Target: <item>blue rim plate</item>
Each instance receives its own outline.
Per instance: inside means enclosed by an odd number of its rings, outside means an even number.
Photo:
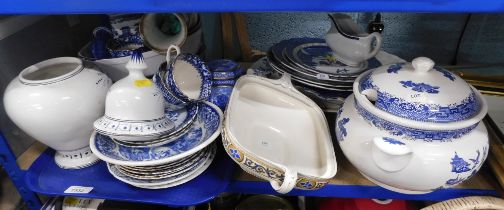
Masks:
[[[109,137],[93,132],[90,138],[90,148],[97,157],[105,161],[113,164],[129,166],[139,166],[160,165],[176,161],[189,156],[199,151],[207,146],[211,143],[219,136],[223,118],[223,113],[218,107],[209,102],[204,102],[200,104],[196,119],[189,127],[186,132],[175,140],[169,143],[154,147],[128,147],[118,144]]]
[[[290,45],[285,49],[286,55],[289,60],[306,68],[310,68],[314,70],[326,73],[330,73],[340,75],[354,75],[360,73],[366,69],[369,61],[365,61],[360,65],[355,67],[349,66],[336,60],[335,54],[329,46],[325,43],[306,43],[297,46],[293,45]]]
[[[209,67],[210,71],[215,72],[226,72],[233,71],[239,67],[239,64],[232,60],[226,59],[219,59],[217,60],[213,60],[207,63],[208,67]]]
[[[204,160],[199,162],[194,166],[185,170],[183,173],[179,173],[171,177],[160,179],[145,180],[139,179],[134,178],[122,173],[117,167],[117,165],[112,164],[108,163],[107,165],[110,173],[116,178],[126,183],[139,187],[151,187],[167,185],[172,183],[176,183],[183,180],[186,182],[194,178],[206,170],[210,165],[215,157],[216,153],[215,146],[208,154]],[[196,176],[190,176],[195,174]]]
[[[122,145],[134,147],[139,146],[146,146],[148,145],[153,146],[153,144],[167,143],[173,140],[178,135],[186,129],[196,118],[199,107],[198,103],[189,104],[185,107],[175,109],[169,104],[165,104],[165,116],[173,125],[173,129],[171,129],[169,133],[165,133],[157,135],[121,135],[113,134],[100,130],[96,129],[98,133],[109,136]],[[121,137],[121,139],[131,139],[131,141],[119,140],[114,137]],[[147,140],[138,140],[141,138]]]

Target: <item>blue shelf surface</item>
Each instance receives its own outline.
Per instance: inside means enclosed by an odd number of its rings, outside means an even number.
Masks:
[[[367,198],[390,199],[413,200],[441,201],[459,197],[472,196],[494,196],[498,197],[499,195],[496,191],[492,190],[476,189],[442,189],[427,194],[417,195],[410,195],[393,192],[378,186],[348,185],[334,185],[330,184],[321,189],[312,191],[300,190],[294,189],[287,195],[296,196],[334,197],[345,198]],[[268,182],[256,181],[234,181],[229,185],[228,192],[237,192],[253,194],[278,194],[273,190]]]
[[[202,174],[196,178],[184,184],[172,188],[152,190],[137,188],[122,182],[114,178],[107,170],[106,163],[102,161],[92,166],[83,169],[75,170],[65,170],[60,168],[55,164],[53,156],[54,152],[51,148],[42,153],[39,157],[32,165],[26,173],[25,180],[30,190],[42,194],[53,196],[72,196],[138,202],[151,203],[165,205],[174,207],[194,205],[207,202],[226,190],[227,186],[232,178],[232,175],[235,164],[221,151],[210,167]],[[71,186],[76,186],[95,187],[89,194],[65,194],[64,191]]]
[[[457,12],[504,12],[504,1],[500,0],[389,0],[277,0],[273,1],[267,0],[250,0],[246,1],[232,0],[3,0],[0,7],[0,14],[79,14],[102,13],[141,13],[164,12],[227,12],[292,11],[330,11],[353,12]]]

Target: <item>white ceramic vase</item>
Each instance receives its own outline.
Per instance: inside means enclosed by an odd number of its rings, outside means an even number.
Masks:
[[[89,137],[93,131],[93,122],[103,114],[106,94],[112,82],[106,75],[96,68],[85,66],[81,59],[70,57],[61,57],[40,62],[25,69],[9,84],[4,93],[4,104],[7,114],[14,123],[29,135],[56,150],[55,161],[62,168],[74,169],[86,167],[98,161],[89,148]]]
[[[452,187],[474,176],[486,159],[489,147],[487,131],[484,124],[480,122],[487,112],[486,102],[479,92],[455,74],[434,65],[433,61],[424,57],[414,59],[412,63],[401,63],[383,66],[359,76],[353,86],[354,93],[347,98],[336,119],[336,132],[340,147],[351,163],[367,178],[378,185],[396,192],[412,194],[423,194],[437,189]]]

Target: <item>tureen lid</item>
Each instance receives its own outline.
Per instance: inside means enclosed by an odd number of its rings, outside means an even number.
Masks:
[[[471,87],[462,79],[456,75],[438,66],[434,66],[434,62],[430,59],[426,57],[419,57],[414,59],[411,63],[397,63],[380,67],[363,76],[359,83],[359,91],[373,101],[375,107],[396,116],[416,121],[444,123],[462,121],[470,118],[479,113],[481,106],[480,101]]]

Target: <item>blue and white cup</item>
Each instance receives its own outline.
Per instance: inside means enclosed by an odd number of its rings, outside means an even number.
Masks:
[[[210,95],[212,84],[212,75],[208,67],[201,58],[192,54],[180,54],[180,48],[173,45],[168,48],[166,61],[167,63],[165,81],[168,91],[176,98],[185,103],[206,100]],[[176,52],[172,59],[171,51]]]

